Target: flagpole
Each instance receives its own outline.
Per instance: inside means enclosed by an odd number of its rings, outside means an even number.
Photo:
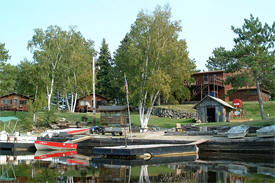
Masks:
[[[130,136],[131,140],[132,138],[132,134],[131,125],[130,110],[129,104],[128,93],[128,85],[126,77],[126,75],[124,72],[125,84],[126,88],[127,86],[126,91],[126,97],[128,110],[129,126]]]

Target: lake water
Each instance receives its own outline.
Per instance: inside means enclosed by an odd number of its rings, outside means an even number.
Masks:
[[[74,151],[64,153],[56,152],[41,152],[34,154],[29,154],[20,156],[0,155],[0,164],[1,168],[0,183],[5,182],[18,182],[35,183],[52,182],[65,183],[108,182],[123,183],[134,182],[138,183],[171,182],[196,183],[246,183],[250,182],[255,183],[268,183],[275,182],[275,174],[274,155],[270,154],[264,155],[211,153],[182,157],[154,158],[147,160],[140,159],[136,160],[109,159],[78,154]]]

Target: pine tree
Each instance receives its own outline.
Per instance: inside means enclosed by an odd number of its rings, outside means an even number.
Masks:
[[[102,44],[99,55],[99,57],[96,63],[97,70],[96,77],[97,81],[96,86],[96,93],[105,97],[110,100],[113,100],[113,96],[114,96],[112,88],[112,78],[113,73],[111,55],[108,48],[108,44],[107,44],[105,39],[103,39]]]

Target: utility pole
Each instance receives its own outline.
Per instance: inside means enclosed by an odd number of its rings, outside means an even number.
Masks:
[[[93,87],[93,123],[95,127],[96,125],[96,104],[95,89],[95,60],[93,56],[92,65],[93,79],[93,85],[92,83]]]

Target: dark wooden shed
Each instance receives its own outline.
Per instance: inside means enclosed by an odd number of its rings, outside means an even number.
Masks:
[[[117,126],[125,126],[127,123],[128,125],[128,111],[127,113],[128,107],[126,106],[99,106],[100,118],[100,122],[102,125]]]
[[[194,107],[197,111],[198,120],[199,120],[202,122],[230,122],[230,111],[235,108],[221,99],[210,96],[205,96],[199,103],[194,106]]]

